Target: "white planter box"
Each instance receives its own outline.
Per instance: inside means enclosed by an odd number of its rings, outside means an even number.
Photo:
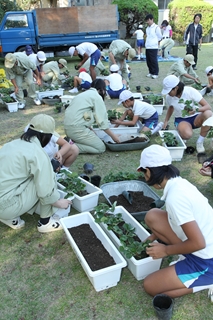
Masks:
[[[176,147],[167,147],[167,145],[163,142],[163,146],[167,148],[169,150],[173,161],[181,161],[184,153],[184,150],[187,148],[185,144],[180,136],[176,130],[169,130],[167,131],[159,131],[160,137],[161,137],[163,141],[163,139],[164,132],[169,132],[173,133],[176,137],[180,145]]]
[[[133,257],[129,259],[128,259],[124,257],[127,261],[128,267],[131,272],[137,280],[141,280],[143,279],[148,275],[160,269],[162,259],[156,259],[154,260],[150,257],[145,258],[140,260],[137,260]],[[135,228],[135,232],[138,237],[143,241],[150,235],[146,229],[137,221],[132,217],[130,213],[121,206],[117,206],[112,214],[122,213],[122,217],[125,221],[125,222],[129,223]],[[106,225],[102,223],[100,225],[118,249],[121,245],[120,241],[118,238],[114,233],[113,231],[107,229],[107,225]]]
[[[143,100],[143,97],[141,93],[137,92],[135,93],[133,93],[133,98],[136,99]]]
[[[72,201],[72,205],[76,210],[80,212],[89,211],[93,209],[98,204],[99,194],[103,193],[102,192],[102,190],[89,182],[80,177],[79,178],[85,185],[85,189],[83,190],[86,190],[88,194],[84,196],[80,196],[76,194],[75,195],[74,199]],[[58,187],[60,190],[64,190],[65,188],[63,185],[58,182]]]
[[[5,103],[7,108],[9,112],[17,112],[18,110],[18,102],[12,102],[10,103]]]
[[[69,95],[62,95],[60,98],[62,103],[70,103],[71,102],[74,97],[75,99],[75,96]]]
[[[60,88],[61,89],[53,90],[48,90],[40,92],[41,91],[36,91],[37,95],[37,97],[40,101],[41,100],[45,97],[63,96],[63,93],[64,89]]]
[[[113,244],[106,235],[98,224],[94,220],[92,216],[89,212],[85,212],[80,214],[75,215],[65,218],[61,219],[61,223],[71,246],[83,268],[89,279],[96,291],[104,290],[117,285],[120,280],[121,274],[121,269],[126,266],[126,262]],[[78,247],[76,243],[70,233],[68,229],[74,227],[81,225],[82,224],[89,224],[91,228],[97,237],[102,243],[102,244],[112,257],[116,264],[112,266],[95,271],[92,271]],[[89,242],[88,245],[89,248]]]
[[[64,218],[62,217],[66,217],[68,216],[70,212],[71,206],[70,206],[66,209],[58,209],[55,213],[54,215],[57,215],[59,219]],[[60,199],[64,198],[65,197],[67,193],[62,191],[63,190],[58,190],[60,194]],[[36,213],[40,215],[40,203],[38,203],[37,208],[36,206],[35,213]],[[74,199],[74,195],[73,197],[70,197],[69,200],[73,200]]]
[[[165,104],[165,100],[163,96],[161,94],[157,94],[157,96],[160,96],[163,100],[163,104],[153,104],[150,102],[156,110],[158,114],[158,115],[162,115],[163,111],[163,108]],[[143,96],[146,97],[149,99],[149,95],[151,94],[147,94]]]

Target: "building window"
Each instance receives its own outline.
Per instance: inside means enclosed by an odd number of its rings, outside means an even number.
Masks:
[[[170,0],[158,0],[158,8],[161,9],[167,9],[168,4],[172,1]]]

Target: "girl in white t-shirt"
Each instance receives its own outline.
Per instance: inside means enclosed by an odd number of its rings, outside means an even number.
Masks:
[[[143,58],[142,48],[144,47],[144,33],[142,29],[144,27],[141,25],[139,25],[137,30],[133,33],[133,37],[135,34],[137,39],[137,44],[138,58],[136,59],[141,60],[139,59]]]
[[[143,171],[146,183],[158,190],[163,190],[163,195],[161,199],[165,201],[165,209],[161,209],[155,208],[148,211],[145,217],[145,222],[151,230],[151,234],[148,238],[151,242],[149,246],[146,250],[147,254],[154,259],[158,259],[173,255],[180,255],[178,260],[172,263],[167,267],[150,274],[144,280],[143,285],[146,292],[153,296],[160,294],[166,294],[173,298],[179,297],[205,289],[210,289],[210,294],[213,287],[213,239],[212,235],[213,223],[213,210],[208,201],[198,189],[188,181],[182,178],[178,169],[172,165],[172,159],[169,150],[165,147],[153,144],[142,151],[138,171]],[[154,240],[161,239],[161,243]]]
[[[174,41],[172,38],[172,29],[167,20],[163,20],[162,25],[161,23],[162,35],[162,39],[160,42],[160,48],[162,51],[162,57],[166,60],[168,60],[168,57],[171,50],[174,45]]]
[[[164,123],[163,128],[166,128],[167,124],[173,113],[175,117],[175,125],[182,139],[187,140],[191,138],[193,134],[193,129],[200,128],[200,135],[197,141],[196,146],[197,152],[200,153],[206,152],[205,151],[203,144],[205,138],[210,128],[209,126],[202,126],[205,120],[212,116],[211,106],[209,104],[195,88],[185,86],[177,77],[173,75],[168,75],[163,81],[163,87],[162,94],[166,96],[166,104],[168,108],[166,116]],[[186,107],[186,100],[191,101],[192,110],[187,112]],[[183,110],[188,113],[189,114],[183,115]]]

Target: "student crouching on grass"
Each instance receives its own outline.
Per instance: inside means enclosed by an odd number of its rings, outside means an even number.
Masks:
[[[138,100],[134,99],[133,94],[130,90],[125,90],[120,93],[118,105],[122,104],[127,110],[125,111],[120,119],[110,121],[118,127],[120,125],[133,126],[137,124],[139,127],[141,131],[146,132],[151,131],[151,134],[154,134],[161,130],[163,126],[163,122],[158,123],[158,118],[159,120],[158,114],[155,108],[151,105],[145,102]],[[125,120],[128,115],[132,120],[123,121]]]
[[[127,80],[122,79],[121,75],[119,73],[119,67],[117,64],[113,64],[110,66],[110,70],[111,74],[108,76],[107,76],[105,80],[104,79],[106,86],[106,91],[110,98],[119,98],[120,93],[124,90],[126,89],[127,82],[125,81]]]
[[[165,201],[166,210],[154,208],[147,212],[145,222],[151,230],[151,235],[147,238],[152,241],[159,239],[164,243],[152,242],[146,250],[147,254],[154,259],[157,259],[172,255],[180,255],[178,260],[170,264],[170,266],[162,269],[151,274],[146,277],[143,284],[145,291],[152,296],[163,293],[168,295],[173,298],[196,292],[201,290],[213,288],[213,239],[212,235],[213,223],[213,210],[208,201],[198,190],[198,189],[185,179],[181,178],[179,171],[176,167],[172,165],[172,159],[168,149],[158,145],[153,145],[143,150],[141,154],[140,165],[138,170],[143,172],[148,185],[153,187],[158,190],[163,190],[163,195],[161,199]]]
[[[55,175],[49,157],[42,148],[48,144],[55,130],[55,122],[53,118],[44,114],[39,114],[32,118],[28,129],[20,138],[5,144],[0,150],[0,163],[2,171],[0,177],[0,222],[14,229],[19,229],[25,226],[25,221],[19,217],[26,213],[33,214],[40,203],[40,218],[36,229],[40,232],[45,233],[63,229],[60,222],[54,215],[58,209],[67,209],[72,201],[65,199],[60,199],[60,195],[57,189],[57,185]]]
[[[168,107],[167,113],[165,119],[163,128],[166,128],[167,124],[174,112],[175,119],[174,123],[182,139],[187,140],[191,138],[193,134],[194,129],[200,128],[200,134],[196,143],[196,148],[198,153],[204,153],[205,149],[203,145],[204,140],[210,128],[211,127],[206,126],[202,126],[205,120],[212,116],[211,106],[209,104],[195,88],[185,86],[177,77],[173,75],[168,75],[163,81],[163,87],[162,94],[166,96],[166,104]],[[183,110],[187,111],[186,110],[186,100],[191,101],[192,110],[187,112],[187,114],[183,115]]]
[[[90,88],[91,87],[92,79],[90,75],[88,74],[86,69],[84,68],[80,68],[79,70],[79,74],[78,76],[74,76],[74,88],[68,91],[71,93],[78,93],[78,88],[79,86],[82,90],[86,90]]]

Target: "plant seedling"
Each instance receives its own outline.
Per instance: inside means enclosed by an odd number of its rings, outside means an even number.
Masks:
[[[185,106],[183,110],[182,111],[182,117],[184,117],[190,115],[190,111],[193,111],[194,109],[192,105],[192,100],[188,100],[180,99],[178,103],[182,103],[186,105]],[[198,103],[194,102],[194,105],[197,106],[198,106]],[[195,111],[198,111],[199,108],[196,108]]]
[[[141,255],[146,258],[146,248],[151,243],[150,239],[142,243],[135,233],[135,228],[130,224],[125,222],[122,217],[122,213],[112,214],[110,213],[115,211],[116,203],[115,201],[112,207],[110,207],[104,203],[100,204],[94,208],[95,210],[94,216],[96,223],[102,223],[106,224],[108,229],[114,232],[120,241],[121,245],[119,249],[124,255],[128,260],[133,256],[140,259]]]
[[[167,146],[169,146],[174,147],[178,145],[178,143],[177,139],[173,133],[171,132],[164,132],[163,135],[163,139]]]
[[[75,194],[81,195],[86,185],[82,182],[77,173],[72,173],[66,170],[63,169],[59,171],[64,175],[62,177],[58,179],[58,182],[62,184],[65,188],[63,191],[68,193],[67,194],[64,198],[68,198],[74,195]]]
[[[14,102],[14,99],[11,97],[7,95],[6,96],[2,96],[1,98],[5,103],[9,103]]]

